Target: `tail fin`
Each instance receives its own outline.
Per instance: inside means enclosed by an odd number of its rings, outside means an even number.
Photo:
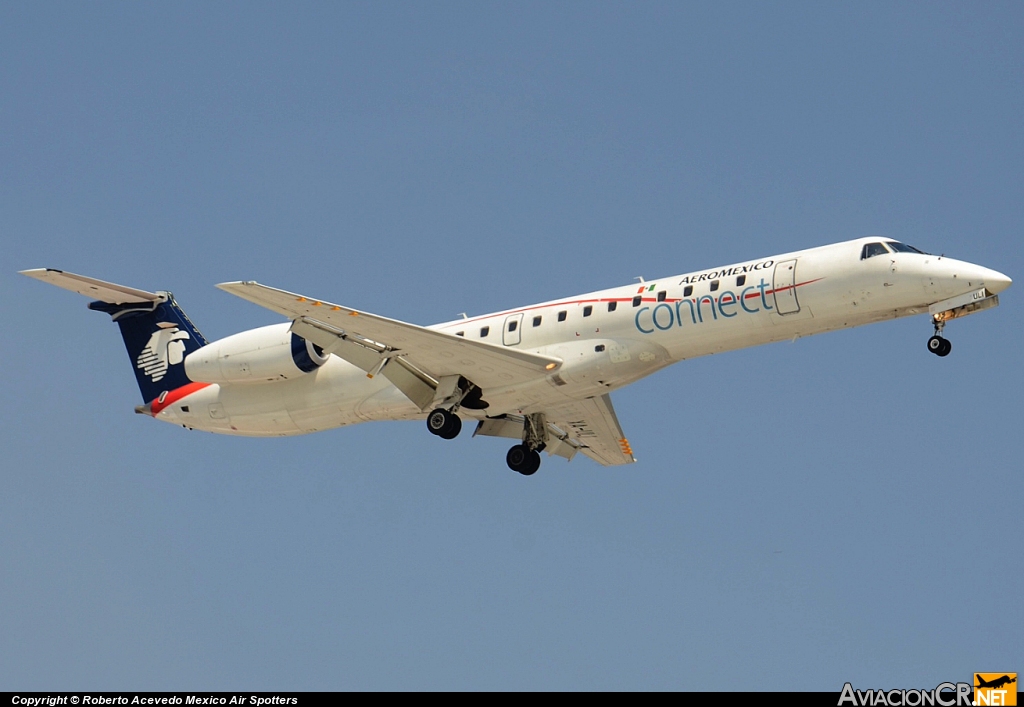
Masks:
[[[144,402],[148,403],[160,397],[164,392],[173,390],[191,382],[185,374],[184,357],[207,343],[169,292],[151,293],[52,269],[21,271],[25,275],[98,299],[88,305],[89,309],[108,313],[119,326]]]

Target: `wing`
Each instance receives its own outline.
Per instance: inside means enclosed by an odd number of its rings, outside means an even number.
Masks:
[[[265,286],[253,281],[222,283],[218,288],[293,319],[292,331],[374,375],[379,371],[424,410],[434,403],[437,392],[445,387],[443,380],[464,377],[483,390],[511,385],[540,378],[561,366],[561,359],[488,344]]]
[[[582,453],[605,466],[628,464],[636,461],[632,454],[632,450],[622,430],[616,415],[609,394],[577,401],[550,409],[546,413],[548,423],[557,427],[571,439],[580,444]]]
[[[609,395],[599,396],[560,405],[544,411],[547,435],[546,451],[553,455],[563,456],[570,460],[579,451],[604,466],[622,465],[635,462],[630,445],[626,439],[617,418]],[[479,423],[474,435],[495,436],[522,439],[524,418],[518,415],[505,415],[498,418],[488,418]]]

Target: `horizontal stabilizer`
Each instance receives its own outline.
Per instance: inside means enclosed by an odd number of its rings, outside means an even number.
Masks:
[[[169,392],[192,383],[185,372],[184,360],[187,355],[206,345],[206,341],[177,303],[170,292],[152,293],[54,269],[34,269],[20,272],[25,275],[92,298],[88,306],[90,310],[106,313],[118,325],[145,404],[149,404]]]
[[[43,268],[19,271],[22,274],[83,295],[101,301],[112,304],[120,304],[154,302],[161,299],[161,295],[54,269]]]

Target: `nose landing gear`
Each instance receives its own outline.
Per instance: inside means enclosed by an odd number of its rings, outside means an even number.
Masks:
[[[945,357],[951,352],[952,346],[951,342],[941,336],[946,321],[935,318],[933,319],[935,331],[934,335],[928,339],[927,346],[929,351],[934,354],[941,357]]]
[[[927,345],[929,351],[941,357],[947,356],[951,350],[951,342],[938,335],[936,335],[929,338]]]

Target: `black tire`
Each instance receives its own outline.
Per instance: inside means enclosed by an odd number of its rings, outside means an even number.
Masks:
[[[506,456],[506,462],[510,469],[517,472],[522,473],[525,466],[529,461],[530,450],[523,445],[516,445],[510,448]]]
[[[426,422],[428,430],[435,435],[443,437],[444,433],[451,427],[451,417],[454,417],[447,411],[439,408],[432,411],[428,416]]]
[[[439,434],[440,437],[447,440],[451,440],[458,436],[462,428],[462,421],[457,415],[449,413],[449,424],[447,428]]]
[[[943,339],[943,346],[941,350],[937,352],[937,356],[943,357],[948,356],[952,349],[952,345],[950,341]]]
[[[527,462],[521,470],[519,472],[525,476],[533,475],[539,468],[541,464],[541,458],[539,453],[535,450],[531,450],[527,457]]]
[[[939,336],[936,335],[929,338],[927,343],[927,347],[930,352],[937,355],[942,356],[942,353],[946,340]]]

